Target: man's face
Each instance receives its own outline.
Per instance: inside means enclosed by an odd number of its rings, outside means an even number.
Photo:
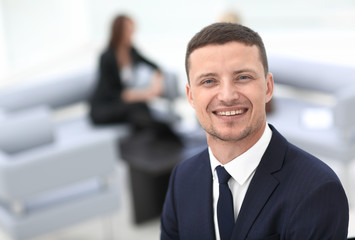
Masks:
[[[208,139],[237,142],[238,141],[244,140],[246,144],[257,141],[261,137],[266,121],[265,104],[271,99],[273,91],[273,79],[271,73],[265,77],[264,69],[259,56],[259,49],[255,46],[248,46],[242,43],[236,42],[230,42],[222,45],[209,45],[197,49],[191,53],[189,74],[190,83],[186,85],[187,95],[188,101],[195,110],[198,120],[206,132]]]

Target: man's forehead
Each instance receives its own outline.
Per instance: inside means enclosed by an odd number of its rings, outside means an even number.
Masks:
[[[202,46],[194,50],[190,55],[188,59],[189,71],[191,70],[192,65],[198,61],[197,63],[201,63],[201,60],[205,59],[206,60],[208,59],[213,60],[214,56],[221,55],[231,55],[251,57],[255,56],[262,65],[259,48],[255,45],[248,45],[242,42],[235,41],[231,41],[226,43],[220,44],[210,44]]]
[[[194,50],[190,55],[189,59],[190,68],[195,59],[198,58],[198,62],[204,59],[207,60],[214,60],[214,57],[221,56],[229,56],[246,57],[251,56],[259,57],[259,51],[256,45],[249,46],[245,44],[237,42],[228,42],[230,43],[222,44],[210,44],[199,48]]]
[[[191,64],[191,60],[197,56],[213,56],[219,54],[224,55],[235,54],[239,54],[243,55],[244,54],[248,55],[253,54],[251,55],[259,56],[260,55],[258,47],[255,45],[247,45],[243,43],[237,42],[227,42],[229,43],[221,44],[211,44],[203,46],[194,50],[190,55],[189,59],[188,59],[190,64]]]

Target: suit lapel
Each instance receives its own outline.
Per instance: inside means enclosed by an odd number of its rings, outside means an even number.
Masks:
[[[195,174],[193,178],[193,182],[195,182],[198,187],[192,195],[194,196],[194,200],[190,202],[194,205],[191,209],[194,209],[188,214],[192,214],[194,217],[190,218],[193,222],[194,228],[194,233],[198,232],[198,239],[211,240],[215,240],[215,234],[213,218],[213,209],[212,180],[212,176],[209,158],[208,150],[205,151],[198,157],[202,159],[201,164]]]
[[[254,222],[272,194],[277,187],[279,183],[271,174],[281,169],[283,161],[287,143],[285,139],[270,125],[273,132],[273,136],[267,149],[263,156],[259,165],[251,182],[245,197],[232,234],[232,239],[236,239],[240,240],[246,238]]]

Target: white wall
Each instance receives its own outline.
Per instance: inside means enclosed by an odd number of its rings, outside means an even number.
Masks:
[[[3,20],[3,9],[4,9],[2,5],[2,1],[0,1],[0,73],[4,72],[5,69],[7,69],[7,60],[5,43],[5,39],[3,27],[4,27]],[[0,80],[1,78],[1,73],[0,75]]]
[[[268,52],[287,54],[349,64],[354,64],[353,57],[355,53],[353,46],[355,38],[355,1],[349,0],[303,0],[293,1],[271,0],[267,1],[261,0],[193,0],[85,0],[0,0],[0,86],[22,82],[34,75],[44,71],[58,71],[68,68],[83,65],[95,65],[97,61],[97,56],[106,43],[109,26],[113,17],[117,13],[125,12],[133,16],[137,23],[136,44],[145,54],[166,67],[175,69],[181,73],[181,78],[185,77],[183,71],[185,47],[192,35],[206,25],[215,21],[222,12],[227,9],[234,9],[239,13],[244,24],[261,33]]]

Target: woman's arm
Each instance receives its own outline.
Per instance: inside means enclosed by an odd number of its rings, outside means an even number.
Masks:
[[[151,83],[149,87],[142,89],[127,89],[123,90],[121,96],[123,101],[128,102],[146,102],[151,100],[161,95],[163,91],[163,75],[160,71],[156,70],[155,70],[153,74]]]

